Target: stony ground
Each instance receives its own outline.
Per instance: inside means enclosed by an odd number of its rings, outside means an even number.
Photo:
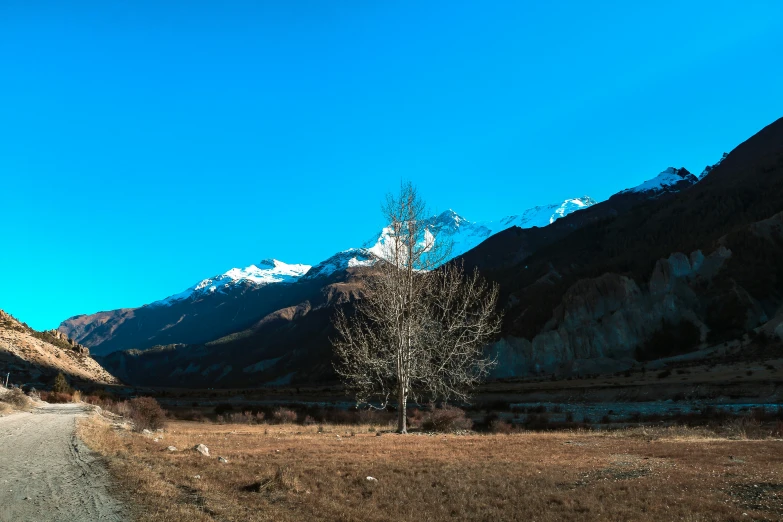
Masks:
[[[236,520],[314,521],[457,520],[642,520],[735,521],[783,519],[783,441],[769,438],[762,440],[731,440],[693,429],[640,429],[609,433],[581,432],[443,435],[377,435],[378,426],[223,425],[189,422],[171,422],[164,434],[137,434],[93,420],[79,428],[87,443],[107,457],[111,471],[135,497],[138,517],[145,520],[188,521]],[[193,450],[194,445],[205,444],[211,453],[207,457]]]

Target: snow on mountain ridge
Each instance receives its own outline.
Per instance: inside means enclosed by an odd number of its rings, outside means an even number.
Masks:
[[[457,257],[472,249],[490,236],[514,226],[522,228],[543,227],[575,211],[594,205],[596,202],[588,196],[568,199],[560,203],[535,207],[524,211],[521,215],[508,216],[496,221],[473,222],[469,221],[450,209],[428,219],[424,225],[425,233],[429,233],[436,238],[445,236],[452,241],[451,258]],[[379,234],[365,244],[365,249],[377,257],[383,257],[390,235],[391,231],[387,226]]]
[[[662,192],[671,190],[672,188],[681,183],[686,182],[693,184],[697,182],[697,178],[686,169],[682,168],[678,169],[673,167],[669,167],[654,178],[649,180],[635,187],[621,191],[620,193]]]
[[[289,264],[273,259],[264,259],[257,265],[253,265],[243,268],[233,268],[222,274],[205,279],[182,292],[152,303],[146,306],[168,306],[176,302],[196,296],[226,291],[240,284],[248,282],[260,286],[282,282],[293,282],[310,270],[311,266],[302,264]]]
[[[339,252],[318,264],[314,266],[304,275],[303,279],[312,279],[318,277],[327,276],[338,271],[353,267],[366,266],[371,266],[377,259],[373,253],[364,248],[352,248]]]

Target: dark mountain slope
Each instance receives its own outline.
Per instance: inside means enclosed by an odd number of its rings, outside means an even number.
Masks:
[[[674,195],[691,187],[697,180],[684,169],[679,169],[686,177],[678,184],[656,192],[640,192],[624,191],[614,195],[605,201],[564,217],[545,227],[524,229],[513,227],[492,236],[473,249],[458,258],[469,269],[475,267],[483,271],[492,271],[513,267],[545,246],[552,244],[589,225],[599,226],[624,214],[642,204],[649,204],[651,200],[659,203],[668,201]]]
[[[329,339],[334,334],[331,320],[336,306],[348,305],[361,295],[363,278],[370,268],[352,268],[325,278],[318,278],[318,290],[298,305],[283,308],[267,315],[247,329],[205,344],[191,345],[181,344],[157,347],[146,350],[131,350],[113,353],[99,359],[104,366],[116,375],[135,385],[190,387],[247,387],[322,382],[334,379],[331,363],[332,353]]]
[[[298,304],[320,290],[322,282],[302,280],[294,284],[279,283],[259,287],[250,283],[239,284],[226,292],[217,292],[175,302],[168,305],[148,305],[137,308],[122,309],[85,316],[77,316],[62,323],[59,330],[89,346],[96,355],[105,355],[115,351],[136,348],[141,349],[174,343],[201,344],[247,328],[264,316],[278,309]]]
[[[728,234],[727,245],[734,253],[726,276],[740,280],[754,289],[761,300],[781,292],[778,265],[770,262],[769,245],[744,233],[742,228],[771,216],[783,208],[783,118],[770,125],[736,148],[702,181],[687,190],[636,204],[631,212],[614,212],[612,200],[568,217],[555,224],[562,228],[577,220],[586,224],[570,234],[551,226],[536,232],[540,234],[550,228],[559,236],[555,241],[538,241],[540,246],[527,256],[519,246],[523,241],[509,241],[507,237],[518,231],[506,231],[506,237],[495,236],[464,256],[466,264],[478,266],[486,276],[500,283],[504,298],[514,303],[508,312],[505,330],[507,334],[531,337],[538,333],[549,319],[568,288],[581,279],[598,277],[608,272],[623,274],[644,286],[658,260],[676,252],[688,253],[701,248],[705,254],[717,249],[719,239]],[[510,266],[481,260],[518,258],[516,263]]]

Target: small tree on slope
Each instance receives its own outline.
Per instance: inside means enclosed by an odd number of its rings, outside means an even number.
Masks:
[[[454,264],[443,265],[450,255],[449,245],[437,240],[426,226],[426,209],[415,188],[410,183],[402,185],[398,198],[389,194],[382,210],[390,226],[385,230],[381,253],[367,281],[365,297],[356,303],[355,312],[348,317],[341,308],[333,319],[338,335],[333,342],[338,361],[334,368],[355,395],[359,403],[382,408],[396,401],[398,414],[398,432],[407,433],[407,403],[409,399],[418,401],[420,394],[430,400],[445,399],[468,400],[470,391],[485,377],[494,362],[484,356],[483,347],[499,332],[500,318],[496,312],[498,290],[496,285],[489,286],[476,272],[466,277],[462,267]]]
[[[58,393],[72,393],[73,390],[68,383],[64,374],[60,371],[55,378],[52,388],[53,392]]]

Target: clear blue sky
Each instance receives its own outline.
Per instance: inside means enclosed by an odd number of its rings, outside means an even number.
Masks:
[[[471,220],[491,219],[584,193],[599,199],[649,178],[670,165],[697,172],[783,113],[782,2],[603,2],[320,1],[184,2],[149,1],[41,2],[0,0],[0,266],[0,306],[38,329],[51,328],[70,315],[146,303],[180,291],[203,278],[271,256],[287,262],[316,263],[338,250],[359,245],[380,227],[379,201],[404,178],[415,182],[434,210],[452,208]]]

